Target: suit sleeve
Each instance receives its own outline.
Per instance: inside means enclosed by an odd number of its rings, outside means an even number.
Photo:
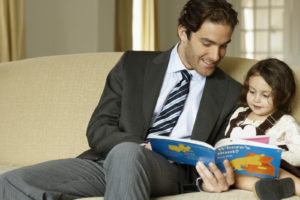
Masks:
[[[123,84],[124,80],[124,66],[126,62],[126,52],[124,54],[116,65],[111,71],[108,76],[106,82],[100,101],[91,117],[87,130],[87,136],[88,142],[92,150],[99,155],[105,157],[108,153],[115,145],[126,141],[130,141],[140,143],[144,141],[133,134],[126,132],[120,128],[119,123],[121,113]]]

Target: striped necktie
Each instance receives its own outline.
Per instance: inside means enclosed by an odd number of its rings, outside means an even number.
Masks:
[[[191,75],[186,71],[188,70],[181,70],[182,78],[182,80],[178,83],[175,86],[171,91],[168,96],[160,113],[157,117],[148,131],[148,133],[150,133],[158,135],[164,135],[168,136],[172,131],[172,130],[175,126],[180,115],[182,111],[187,97],[189,92],[189,88],[191,77]]]

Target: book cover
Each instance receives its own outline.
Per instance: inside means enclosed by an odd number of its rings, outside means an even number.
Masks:
[[[198,161],[202,161],[207,167],[210,162],[215,163],[221,171],[225,172],[225,169],[222,163],[226,159],[230,161],[235,173],[251,175],[261,177],[277,177],[279,172],[281,156],[282,150],[278,147],[252,141],[232,138],[226,138],[219,141],[214,147],[204,142],[186,139],[176,139],[164,136],[149,135],[148,140],[149,138],[152,148],[152,150],[162,155],[167,159],[172,161],[195,166]]]

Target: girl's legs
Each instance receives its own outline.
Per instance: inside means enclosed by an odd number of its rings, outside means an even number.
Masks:
[[[246,175],[242,174],[235,174],[235,187],[239,189],[252,191],[253,186],[257,181],[261,179],[261,178],[253,176]]]
[[[236,174],[235,177],[235,187],[239,189],[252,191],[253,187],[257,181],[261,179],[261,178],[253,176],[246,175],[240,174]],[[295,187],[295,195],[300,196],[300,179],[289,172],[285,170],[280,168],[278,179],[289,178],[290,178],[294,181]]]

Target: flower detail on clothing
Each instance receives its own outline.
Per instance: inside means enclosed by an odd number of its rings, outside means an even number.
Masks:
[[[251,137],[256,136],[256,127],[252,125],[245,125],[243,128],[239,126],[240,127],[234,127],[231,132],[230,137],[235,138],[240,138]]]

